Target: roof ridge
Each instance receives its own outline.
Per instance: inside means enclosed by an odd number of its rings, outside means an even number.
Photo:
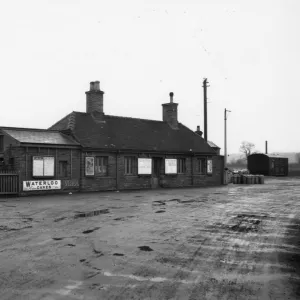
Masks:
[[[146,119],[133,117],[120,116],[112,115],[105,115],[105,117],[114,118],[120,118],[129,119],[138,120],[145,121],[156,122],[165,123],[165,121],[159,120]]]
[[[159,122],[164,123],[164,121],[160,120],[147,119],[134,117],[120,116],[114,115],[104,114],[104,117],[115,118],[119,118],[130,119],[146,121]],[[74,111],[73,112],[73,113],[85,115],[89,115],[89,113]],[[53,127],[55,125],[54,123]]]

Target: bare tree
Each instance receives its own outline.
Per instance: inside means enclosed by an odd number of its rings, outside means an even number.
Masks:
[[[247,158],[251,153],[252,155],[252,151],[255,146],[253,143],[245,141],[243,141],[241,145],[239,150],[244,154],[246,159],[247,159]]]

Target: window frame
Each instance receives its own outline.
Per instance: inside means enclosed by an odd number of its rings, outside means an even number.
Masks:
[[[203,157],[198,157],[197,160],[197,169],[196,169],[198,174],[202,175],[206,175],[207,173],[207,159]],[[203,173],[202,171],[203,169]]]
[[[127,176],[132,176],[137,175],[137,169],[136,171],[137,160],[136,156],[124,156],[124,175]]]
[[[179,157],[181,158],[177,158],[177,174],[186,174],[186,158],[184,157]]]
[[[109,156],[102,155],[100,156],[95,156],[94,165],[94,175],[106,177],[104,176],[108,176],[108,169],[109,163],[108,165]],[[105,171],[104,173],[101,169],[105,169],[103,168],[106,167]],[[100,172],[98,169],[98,168],[100,168]],[[100,164],[97,163],[100,161]]]

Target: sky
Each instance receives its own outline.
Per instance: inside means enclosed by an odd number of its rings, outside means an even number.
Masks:
[[[300,152],[300,139],[298,133],[298,126],[300,114],[300,17],[300,0],[153,0],[51,0],[1,1],[0,18],[0,125],[31,128],[48,128],[73,110],[85,112],[86,96],[91,81],[100,80],[100,87],[104,92],[104,114],[162,120],[162,104],[169,102],[169,93],[174,92],[174,102],[178,103],[178,120],[194,131],[198,124],[203,132],[203,79],[208,78],[208,138],[224,150],[224,108],[230,110],[227,122],[227,153],[237,153],[242,140],[255,143],[257,151],[263,151],[267,139],[269,152]]]

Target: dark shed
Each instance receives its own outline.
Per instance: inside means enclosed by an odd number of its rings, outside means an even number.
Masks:
[[[253,154],[249,155],[247,160],[248,162],[248,168],[251,174],[260,174],[270,176],[288,176],[288,158],[267,154],[260,154],[256,153],[258,154]]]

